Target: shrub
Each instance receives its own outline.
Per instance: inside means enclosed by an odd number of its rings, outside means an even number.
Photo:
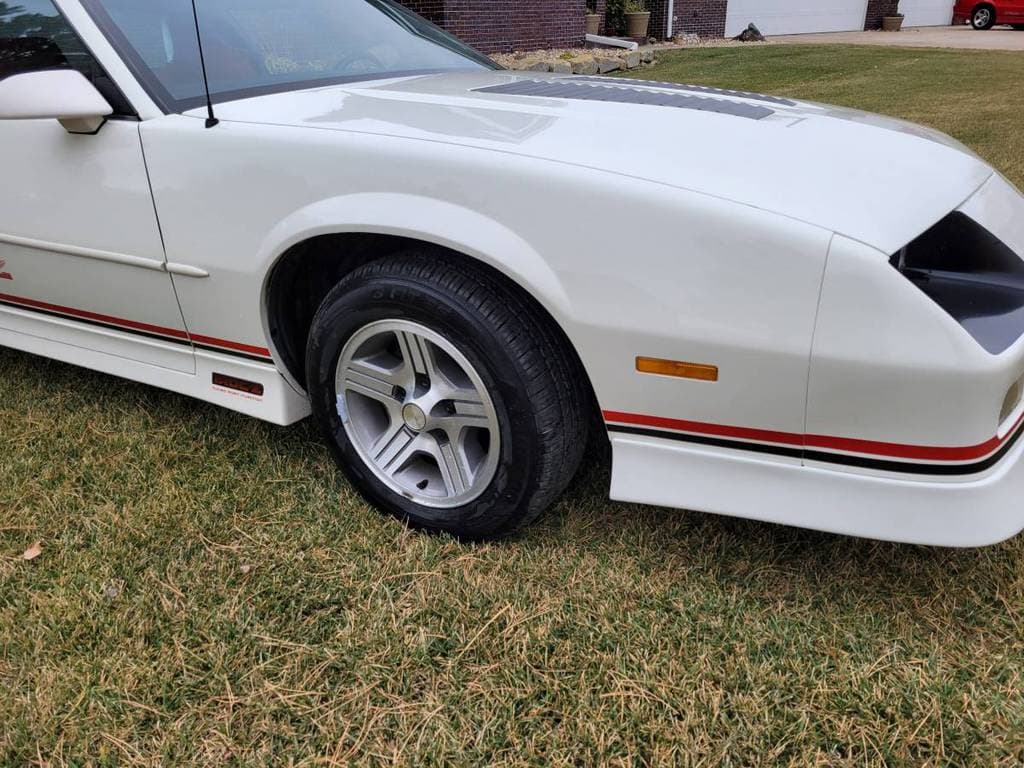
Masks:
[[[610,35],[620,35],[624,33],[626,28],[625,13],[626,0],[607,0],[606,9],[606,29]]]

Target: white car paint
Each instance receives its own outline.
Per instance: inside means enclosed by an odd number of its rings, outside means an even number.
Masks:
[[[1024,255],[1024,198],[982,161],[942,134],[893,120],[815,104],[764,100],[752,94],[687,92],[711,105],[767,105],[772,113],[761,119],[683,108],[485,93],[480,89],[527,80],[563,82],[551,75],[477,72],[373,80],[217,103],[218,126],[206,128],[204,110],[164,115],[147,97],[75,0],[60,6],[139,112],[139,122],[111,121],[94,136],[71,136],[52,120],[0,121],[4,165],[15,182],[0,190],[0,257],[12,278],[0,287],[0,343],[184,393],[276,423],[290,424],[310,412],[306,396],[284,363],[267,314],[268,275],[286,252],[314,236],[341,233],[388,233],[442,245],[492,266],[532,293],[579,353],[609,427],[614,453],[612,496],[617,499],[710,511],[883,539],[963,546],[996,542],[1024,528],[1022,447],[1017,443],[1024,403],[1000,418],[1006,391],[1024,375],[1024,338],[998,354],[987,353],[961,326],[890,266],[889,256],[958,208]],[[634,370],[637,355],[714,364],[722,373],[717,383],[644,375]],[[660,85],[590,81],[583,87],[663,98],[680,92]],[[211,384],[213,372],[258,382],[262,395],[245,394]],[[918,474],[937,465],[942,475]]]

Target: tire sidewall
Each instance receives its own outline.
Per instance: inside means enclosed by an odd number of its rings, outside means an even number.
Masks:
[[[394,276],[357,276],[340,284],[326,299],[313,323],[307,355],[307,382],[313,411],[342,469],[369,500],[421,529],[457,531],[467,538],[499,536],[514,528],[536,480],[536,451],[539,445],[536,423],[515,360],[499,341],[501,330],[490,326],[481,313],[468,309],[434,286]],[[495,475],[486,490],[470,502],[457,508],[437,509],[419,505],[384,484],[364,462],[351,441],[337,411],[335,377],[341,350],[354,333],[371,323],[383,320],[403,320],[422,324],[452,342],[478,372],[492,400],[498,419],[500,435],[500,455]]]

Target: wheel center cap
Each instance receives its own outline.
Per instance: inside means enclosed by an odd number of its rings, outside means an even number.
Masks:
[[[418,432],[425,428],[427,420],[425,413],[419,406],[413,403],[407,403],[402,410],[402,415],[405,425],[413,431]]]

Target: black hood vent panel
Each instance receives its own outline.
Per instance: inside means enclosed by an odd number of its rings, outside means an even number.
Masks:
[[[595,76],[574,76],[559,79],[581,82],[596,82],[620,85],[630,85],[719,96],[726,96],[753,101],[758,101],[783,106],[796,106],[796,102],[784,98],[751,92],[734,90],[706,86],[656,81]]]
[[[775,112],[764,106],[708,97],[658,91],[647,88],[631,87],[628,80],[614,86],[602,83],[592,84],[567,78],[546,80],[518,80],[500,85],[476,89],[475,92],[508,95],[646,105],[710,112],[757,120],[770,116]]]

